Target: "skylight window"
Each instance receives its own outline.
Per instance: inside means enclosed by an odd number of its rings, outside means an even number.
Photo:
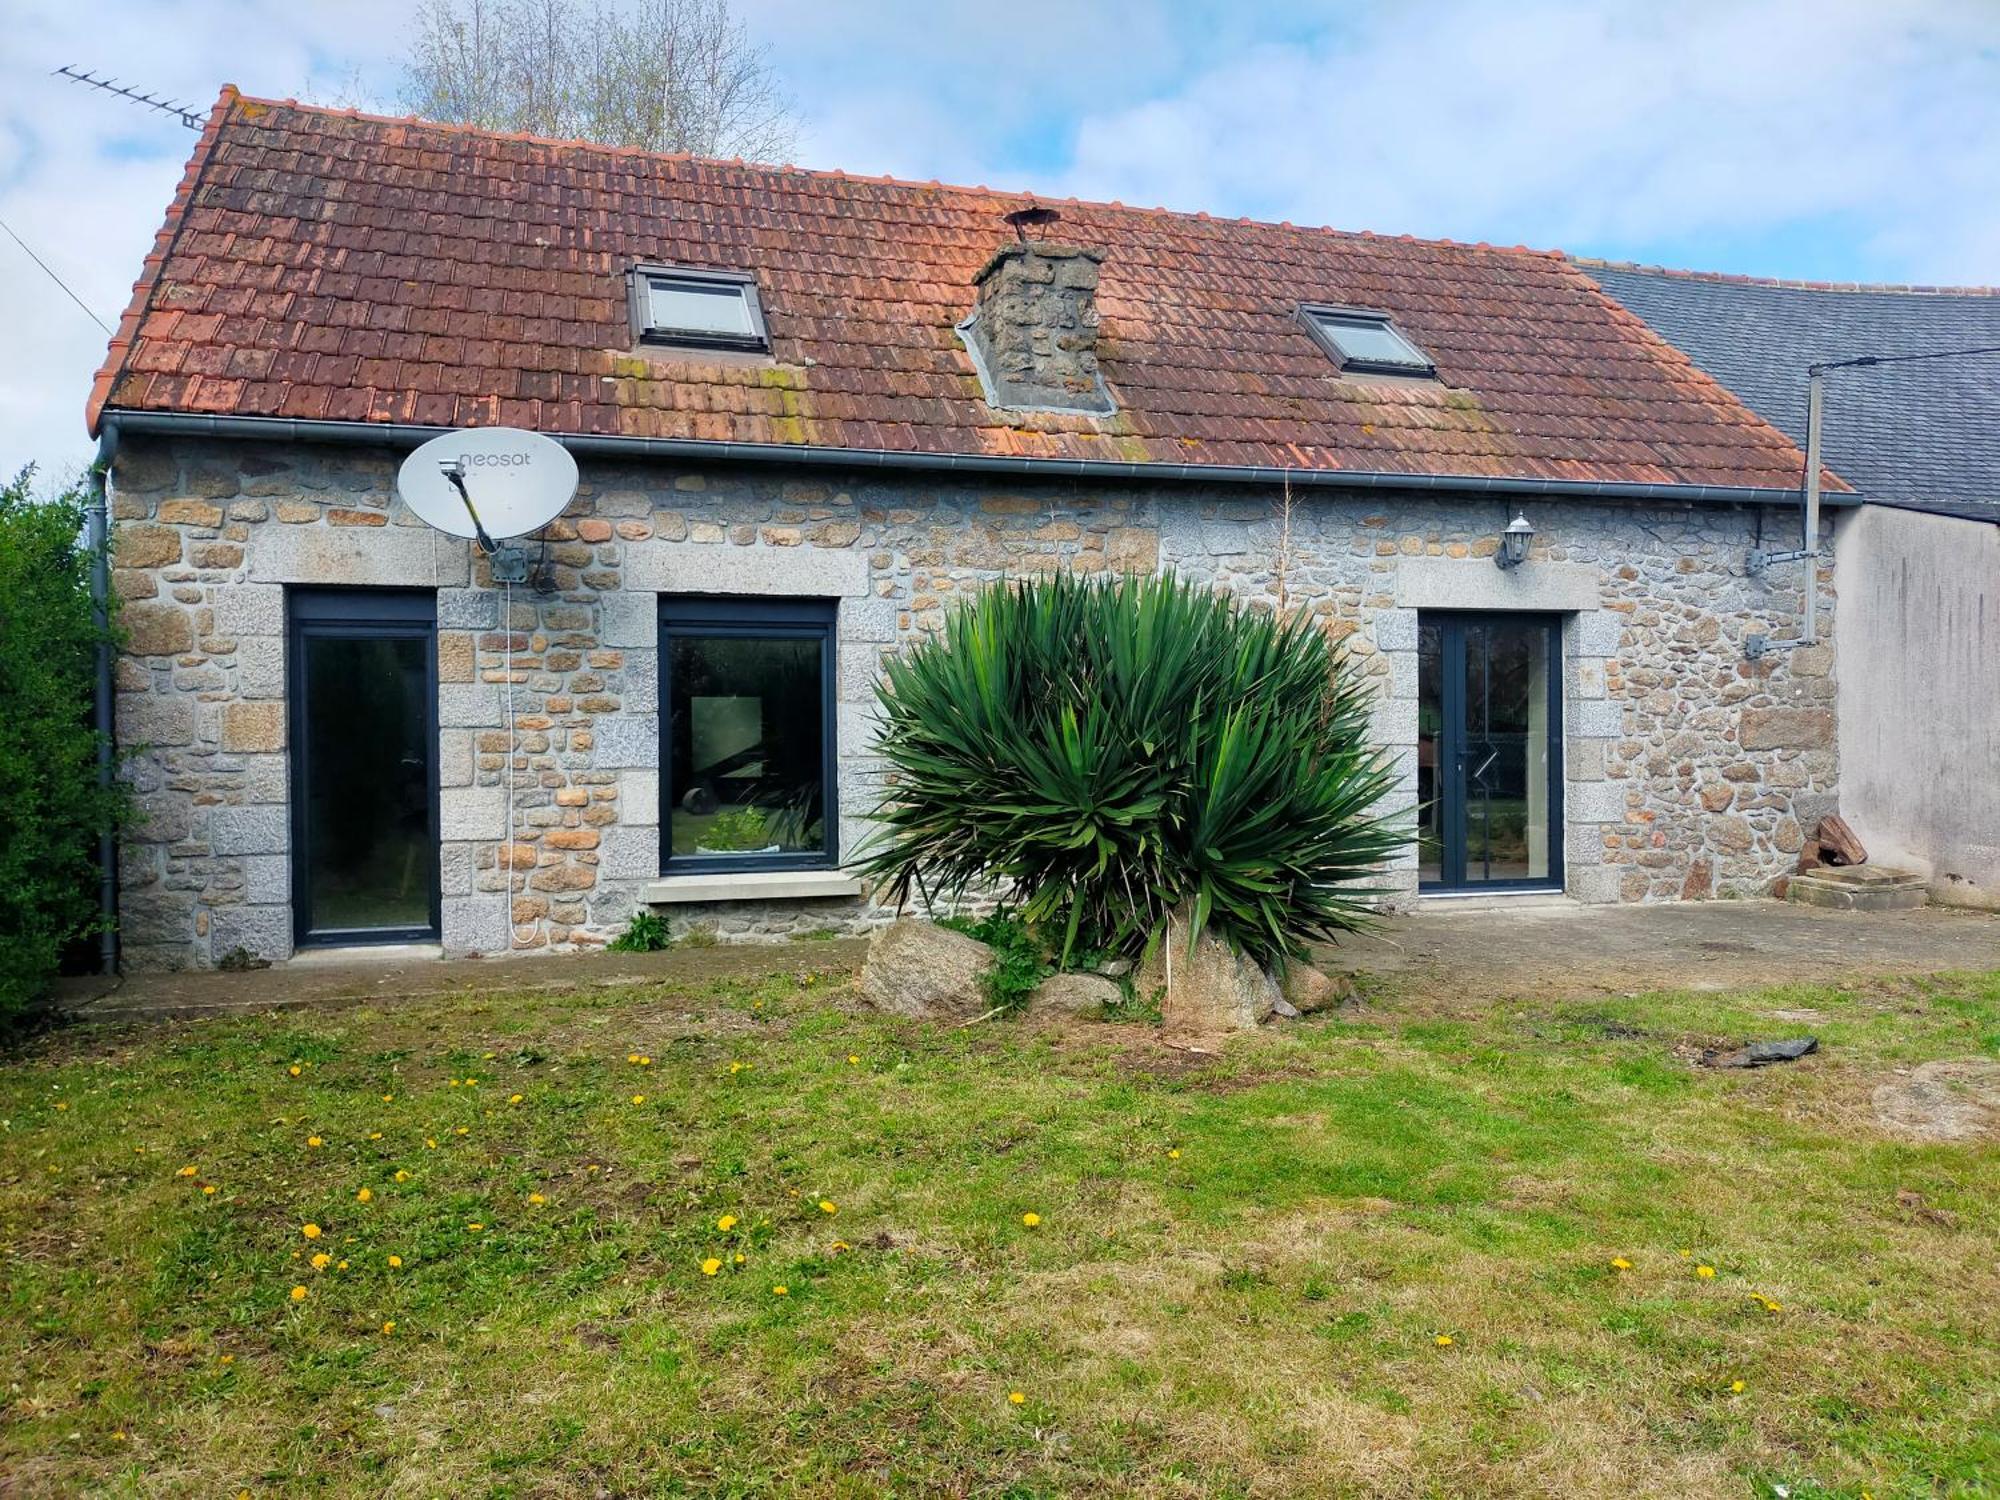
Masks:
[[[769,349],[768,336],[754,280],[750,273],[641,264],[631,272],[631,312],[635,337],[639,342],[693,348],[760,352]]]
[[[1398,330],[1386,313],[1339,307],[1301,305],[1300,316],[1310,332],[1337,361],[1343,373],[1405,375],[1420,377],[1434,377],[1436,369],[1428,356]]]

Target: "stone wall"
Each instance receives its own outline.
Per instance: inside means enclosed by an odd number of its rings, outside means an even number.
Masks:
[[[450,949],[489,952],[599,944],[621,927],[659,870],[657,595],[732,592],[836,598],[841,848],[853,849],[882,782],[871,748],[872,685],[883,653],[941,626],[951,601],[1006,573],[1177,569],[1251,600],[1308,608],[1341,635],[1382,688],[1377,734],[1403,760],[1406,803],[1415,802],[1417,610],[1444,607],[1538,608],[1565,613],[1567,870],[1571,892],[1590,901],[1759,893],[1791,864],[1805,822],[1831,807],[1836,778],[1830,646],[1743,660],[1743,635],[1795,633],[1798,573],[1744,576],[1756,517],[1738,508],[1530,504],[1539,533],[1531,562],[1504,575],[1489,560],[1504,514],[1496,503],[1299,495],[1285,548],[1278,496],[1236,488],[977,483],[934,477],[586,462],[579,500],[549,531],[557,593],[497,592],[468,544],[429,532],[392,499],[397,453],[378,450],[128,438],[114,470],[115,572],[130,644],[117,669],[119,733],[146,822],[127,838],[121,866],[124,944],[134,966],[207,965],[236,945],[276,958],[291,950],[284,588],[300,584],[420,587],[437,591],[444,941]],[[722,937],[862,926],[876,916],[858,901],[665,908],[678,923],[712,925]],[[1414,852],[1392,874],[1399,890],[1414,891]]]

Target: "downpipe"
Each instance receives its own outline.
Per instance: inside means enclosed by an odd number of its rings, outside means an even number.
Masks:
[[[97,741],[97,776],[100,790],[108,795],[115,779],[115,731],[112,646],[110,639],[110,545],[107,500],[108,475],[118,447],[118,427],[108,419],[103,425],[97,452],[89,472],[85,509],[87,546],[90,552],[90,588],[96,633],[93,718]],[[117,920],[117,837],[109,820],[98,836],[100,930],[99,939],[99,973],[108,976],[117,974],[119,958]]]

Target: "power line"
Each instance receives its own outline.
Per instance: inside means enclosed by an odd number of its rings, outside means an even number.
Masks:
[[[4,219],[0,219],[0,226],[29,257],[40,268],[64,291],[67,296],[109,336],[113,336],[113,329],[86,304],[62,279],[58,274],[29,247]]]
[[[1836,369],[1870,367],[1892,364],[1982,355],[2000,354],[2000,345],[1994,345],[1900,355],[1867,355],[1809,365],[1808,374]]]

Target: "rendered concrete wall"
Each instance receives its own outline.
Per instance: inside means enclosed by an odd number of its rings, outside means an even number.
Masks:
[[[1844,518],[1839,535],[1837,573],[1843,609],[1856,625],[1843,633],[1838,696],[1843,767],[1841,810],[1877,862],[1914,868],[1930,876],[1934,901],[2000,909],[2000,525],[1869,505]]]
[[[147,821],[126,838],[121,865],[124,948],[134,966],[207,965],[238,945],[273,959],[291,951],[284,591],[300,584],[425,587],[437,596],[444,943],[457,951],[600,944],[621,927],[658,876],[662,807],[656,621],[660,594],[741,592],[837,599],[839,797],[842,850],[853,851],[884,780],[871,744],[872,690],[882,656],[941,628],[951,602],[1008,574],[1176,570],[1266,609],[1279,597],[1279,494],[1231,487],[1096,485],[587,462],[577,502],[548,531],[558,592],[513,591],[510,615],[470,546],[427,530],[393,498],[397,454],[387,450],[131,439],[113,470],[114,568],[130,642],[118,665],[118,731]],[[1746,576],[1756,517],[1736,507],[1531,502],[1538,535],[1530,562],[1503,574],[1490,559],[1511,507],[1426,496],[1354,498],[1315,491],[1295,505],[1283,596],[1345,641],[1380,693],[1375,735],[1402,765],[1401,806],[1416,803],[1418,613],[1431,609],[1536,610],[1563,615],[1564,857],[1569,891],[1584,901],[1633,901],[1760,893],[1792,865],[1806,825],[1835,804],[1832,646],[1743,660],[1743,636],[1796,632],[1798,569]],[[675,924],[704,923],[728,939],[870,924],[882,913],[855,899],[671,907]],[[1414,849],[1388,873],[1400,900],[1416,892]],[[511,648],[514,737],[504,729]]]

